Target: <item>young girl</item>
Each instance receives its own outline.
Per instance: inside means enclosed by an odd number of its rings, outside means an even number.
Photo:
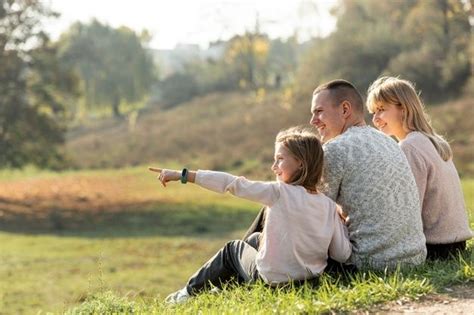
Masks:
[[[424,111],[424,106],[411,82],[392,77],[381,77],[372,84],[368,91],[367,107],[373,115],[373,123],[378,129],[386,134],[397,138],[400,146],[406,156],[416,180],[422,205],[422,221],[427,243],[428,259],[448,258],[459,250],[464,250],[466,246],[466,241],[472,237],[459,178],[457,171],[452,160],[452,152],[448,143],[434,131]]]
[[[322,273],[327,263],[328,256],[340,262],[345,262],[351,254],[351,246],[345,226],[339,215],[341,211],[333,201],[318,191],[322,176],[323,162],[323,151],[319,139],[312,133],[293,128],[280,132],[276,137],[274,161],[272,169],[276,177],[275,182],[264,182],[252,181],[226,173],[211,171],[181,171],[150,168],[151,171],[160,173],[158,178],[164,186],[170,181],[192,182],[210,190],[221,193],[229,192],[236,196],[261,203],[267,206],[266,216],[262,235],[257,238],[253,236],[245,241],[237,240],[229,242],[220,250],[191,277],[184,288],[168,296],[166,301],[170,303],[180,303],[206,289],[211,285],[218,287],[232,279],[242,282],[251,282],[261,279],[271,285],[296,280],[311,279]]]

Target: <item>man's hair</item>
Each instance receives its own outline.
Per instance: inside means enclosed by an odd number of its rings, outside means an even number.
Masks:
[[[313,91],[313,96],[324,90],[328,90],[330,93],[330,95],[334,101],[334,105],[338,105],[345,101],[350,102],[354,109],[358,112],[362,114],[364,113],[364,102],[362,96],[353,84],[345,80],[341,79],[336,79],[320,85]]]
[[[285,147],[293,157],[302,163],[302,168],[294,174],[290,184],[303,186],[308,189],[318,191],[321,185],[322,175],[323,171],[324,155],[321,143],[316,135],[312,132],[299,127],[293,127],[279,132],[276,138],[276,143],[279,143]]]

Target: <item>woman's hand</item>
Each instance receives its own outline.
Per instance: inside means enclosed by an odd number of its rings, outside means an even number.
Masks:
[[[165,169],[157,168],[153,167],[149,167],[148,169],[153,172],[159,173],[160,175],[156,177],[160,180],[160,181],[164,187],[166,187],[166,183],[170,181],[177,181],[181,179],[181,171]]]

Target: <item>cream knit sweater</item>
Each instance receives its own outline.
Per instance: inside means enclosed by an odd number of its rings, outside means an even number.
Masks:
[[[349,258],[351,251],[351,244],[348,237],[346,228],[336,211],[336,204],[330,199],[321,193],[317,194],[310,194],[301,186],[296,186],[278,182],[264,182],[252,181],[226,173],[201,170],[197,172],[195,183],[210,190],[221,193],[228,192],[236,196],[261,203],[267,206],[263,243],[257,254],[256,263],[260,276],[269,284],[312,278],[322,273],[327,264],[328,256],[340,262],[344,262]]]
[[[463,195],[459,178],[457,171],[452,160],[444,161],[440,156],[431,142],[428,137],[419,132],[411,132],[399,144],[406,156],[413,172],[417,184],[422,206],[422,217],[424,233],[428,244],[445,244],[459,242],[469,239],[473,236],[469,226]]]

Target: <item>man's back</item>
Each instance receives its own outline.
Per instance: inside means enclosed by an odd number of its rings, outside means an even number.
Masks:
[[[422,225],[420,203],[415,180],[405,157],[395,141],[370,127],[363,127],[351,127],[342,134],[324,145],[325,157],[325,169],[326,195],[338,203],[349,216],[348,228],[353,247],[353,253],[350,259],[358,268],[371,267],[383,270],[386,266],[393,267],[398,263],[405,265],[414,265],[421,264],[426,258],[426,248]]]

